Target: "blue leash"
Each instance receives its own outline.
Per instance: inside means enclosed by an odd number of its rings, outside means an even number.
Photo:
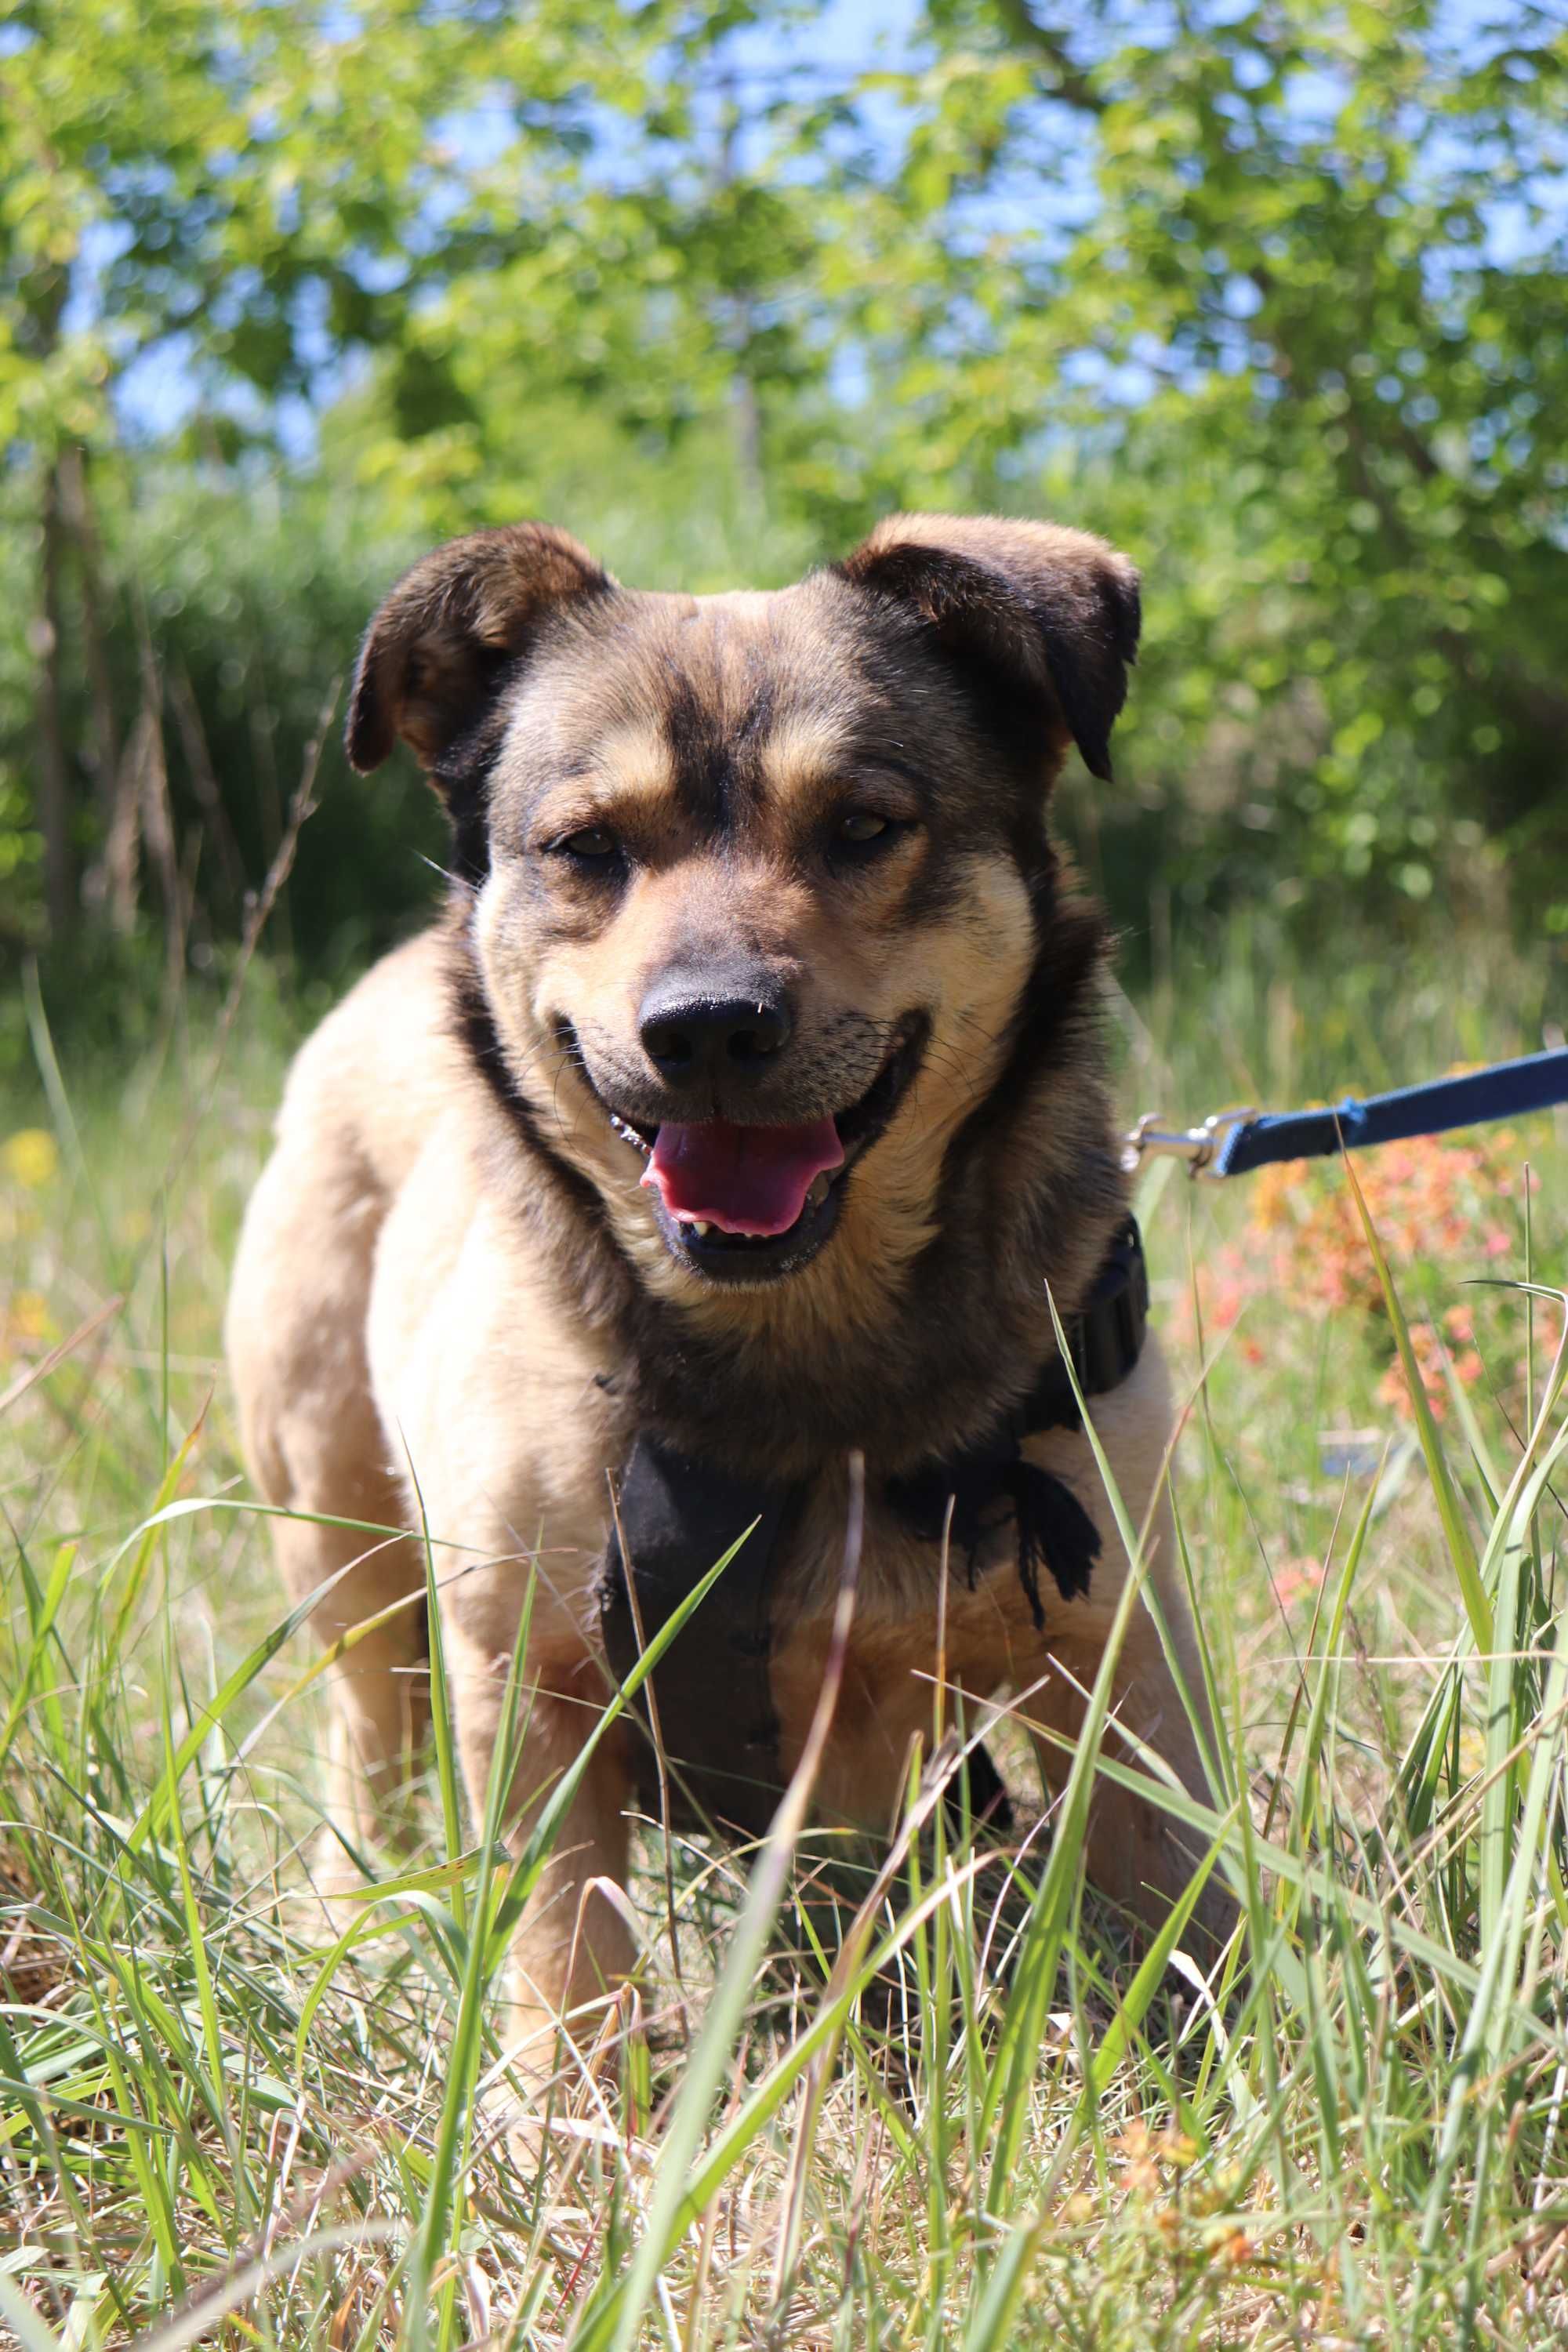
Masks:
[[[1148,1116],[1128,1138],[1125,1166],[1134,1171],[1146,1155],[1167,1154],[1186,1160],[1192,1173],[1220,1179],[1244,1174],[1265,1165],[1434,1134],[1568,1103],[1568,1048],[1560,1048],[1458,1076],[1363,1099],[1350,1097],[1331,1108],[1270,1115],[1244,1110],[1217,1113],[1200,1128],[1173,1131]]]

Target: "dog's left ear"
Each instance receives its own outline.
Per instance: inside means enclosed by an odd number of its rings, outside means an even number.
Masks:
[[[837,570],[850,583],[912,608],[949,654],[981,668],[1026,701],[1038,703],[1047,736],[1056,735],[1058,757],[1069,734],[1094,776],[1110,781],[1110,734],[1125,698],[1127,667],[1135,658],[1141,623],[1140,580],[1132,562],[1095,536],[1049,524],[1004,519],[902,514],[885,519]]]

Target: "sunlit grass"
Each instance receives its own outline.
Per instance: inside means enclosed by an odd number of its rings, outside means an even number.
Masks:
[[[56,1073],[0,1140],[0,1495],[6,1513],[0,1647],[0,2326],[23,2344],[894,2346],[1556,2343],[1568,2326],[1564,1768],[1568,1696],[1556,1475],[1567,1439],[1554,1300],[1499,1292],[1474,1315],[1480,1375],[1462,1380],[1408,1334],[1467,1298],[1466,1277],[1524,1278],[1561,1281],[1563,1145],[1546,1118],[1516,1138],[1542,1183],[1486,1202],[1423,1254],[1384,1234],[1389,1295],[1342,1172],[1332,1232],[1354,1237],[1363,1296],[1336,1310],[1283,1269],[1216,1328],[1214,1282],[1258,1236],[1247,1188],[1145,1187],[1157,1305],[1190,1386],[1173,1493],[1223,1740],[1208,1808],[1086,1742],[1066,1796],[1005,1850],[962,1834],[939,1798],[965,1740],[984,1732],[1028,1795],[1023,1741],[941,1705],[889,1847],[863,1846],[804,1827],[805,1780],[756,1853],[677,1840],[668,1888],[651,1832],[636,1892],[648,1962],[637,1991],[574,2021],[550,2105],[547,2154],[508,2134],[529,2091],[508,2075],[492,1995],[509,1927],[552,1832],[517,1857],[467,1812],[438,1745],[411,1854],[390,1858],[358,1924],[325,1918],[307,1885],[324,1717],[312,1645],[289,1625],[240,1474],[216,1339],[237,1215],[262,1150],[284,1057],[278,1019],[243,1018],[215,1076],[209,1030],[195,1013],[153,1067]],[[1123,1106],[1196,1115],[1238,1097],[1279,1104],[1536,1045],[1516,974],[1388,1004],[1374,974],[1284,980],[1237,943],[1202,997],[1125,1013]],[[1131,1780],[1184,1816],[1239,1893],[1243,1926],[1211,1986],[1172,1934],[1142,1954],[1081,1885],[1082,1812],[1095,1778]],[[1391,1382],[1403,1322],[1414,1385]]]

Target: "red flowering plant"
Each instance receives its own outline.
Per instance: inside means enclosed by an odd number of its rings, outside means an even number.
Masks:
[[[1358,1160],[1357,1172],[1366,1207],[1402,1294],[1417,1367],[1436,1419],[1449,1412],[1453,1380],[1468,1389],[1488,1375],[1510,1412],[1524,1383],[1527,1320],[1521,1311],[1498,1318],[1488,1304],[1508,1294],[1472,1290],[1454,1300],[1454,1288],[1474,1276],[1519,1276],[1524,1270],[1524,1200],[1538,1181],[1523,1163],[1520,1140],[1510,1129],[1451,1138],[1426,1138],[1386,1146]],[[1381,1363],[1376,1397],[1406,1421],[1414,1412],[1353,1196],[1340,1162],[1330,1160],[1271,1165],[1247,1180],[1247,1220],[1239,1235],[1205,1254],[1177,1328],[1192,1339],[1199,1316],[1206,1346],[1234,1325],[1253,1301],[1268,1297],[1288,1304],[1293,1318],[1348,1315],[1363,1323]],[[1557,1311],[1537,1302],[1532,1332],[1538,1364],[1549,1360],[1559,1333]],[[1266,1353],[1257,1337],[1242,1334],[1237,1343],[1245,1362],[1262,1363]]]

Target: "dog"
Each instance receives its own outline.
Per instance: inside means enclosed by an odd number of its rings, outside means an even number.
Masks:
[[[885,1829],[939,1669],[972,1700],[1023,1688],[1047,1785],[1059,1787],[1129,1570],[1052,1322],[1083,1338],[1079,1370],[1164,1623],[1136,1608],[1115,1668],[1113,1722],[1205,1799],[1203,1677],[1162,1486],[1173,1400],[1144,1297],[1100,1031],[1109,927],[1053,844],[1047,803],[1070,748],[1105,782],[1139,633],[1139,574],[1099,538],[1043,522],[903,514],[882,521],[847,559],[776,593],[650,594],[623,587],[565,532],[533,521],[459,539],[414,566],[372,620],[353,685],[346,750],[362,773],[411,745],[451,821],[452,874],[444,918],[370,971],[298,1055],[239,1244],[226,1332],[250,1473],[270,1504],[281,1575],[296,1601],[331,1582],[312,1620],[325,1643],[374,1621],[334,1665],[327,1813],[362,1854],[422,1729],[426,1626],[424,1537],[435,1542],[446,1670],[468,1796],[481,1809],[527,1592],[526,1734],[508,1820],[519,1838],[645,1643],[731,1544],[744,1540],[654,1675],[670,1780],[753,1835],[800,1756],[827,1660],[853,1475],[864,1478],[858,1589],[841,1691],[814,1793],[820,1812]],[[645,1733],[629,1712],[595,1748],[515,1941],[510,1987],[514,2047],[536,2047],[636,1968],[623,1906],[633,1792],[647,1784]],[[1110,1898],[1152,1920],[1187,1885],[1194,1861],[1163,1809],[1101,1783],[1089,1813],[1088,1867]],[[1226,1916],[1211,1880],[1197,1915],[1218,1936]],[[1007,1802],[977,1755],[976,1806]]]

